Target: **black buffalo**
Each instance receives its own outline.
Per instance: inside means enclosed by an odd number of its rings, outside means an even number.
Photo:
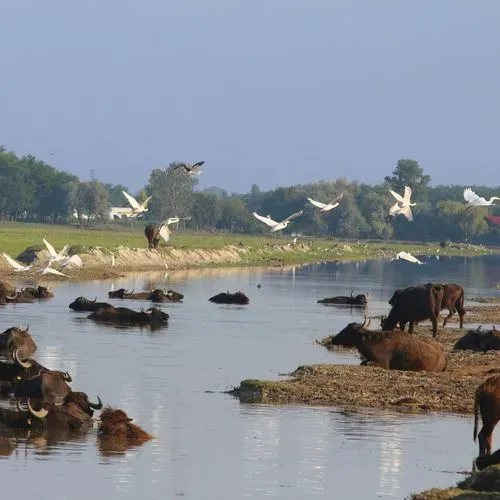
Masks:
[[[475,330],[470,330],[456,342],[453,348],[455,350],[468,350],[477,351],[500,350],[500,332],[493,327],[491,330],[482,330],[481,326]]]
[[[150,308],[146,311],[142,311],[138,312],[128,308],[121,307],[113,308],[100,309],[90,314],[87,318],[97,321],[110,323],[125,324],[144,324],[159,325],[167,323],[169,318],[168,314],[157,308]]]
[[[110,308],[114,307],[112,305],[104,302],[97,302],[95,298],[93,301],[82,296],[75,299],[70,305],[69,303],[69,308],[76,311],[95,311],[99,309]]]
[[[12,360],[24,367],[29,367],[30,365],[23,361],[32,356],[37,351],[37,346],[29,332],[28,333],[29,327],[24,330],[17,327],[11,327],[0,334],[0,354],[6,354],[10,356]]]
[[[160,234],[161,227],[154,224],[150,224],[145,227],[144,232],[146,237],[148,241],[148,249],[155,249],[158,247],[160,240]]]
[[[444,291],[444,287],[439,284],[428,283],[428,284],[410,287],[400,291],[392,297],[390,301],[392,307],[387,318],[382,317],[381,326],[382,330],[393,330],[398,323],[404,332],[406,323],[409,323],[409,333],[413,333],[415,323],[424,320],[430,319],[433,326],[433,337],[437,336],[437,320],[439,316]]]
[[[53,371],[42,372],[29,378],[19,380],[14,389],[14,397],[19,398],[38,399],[42,400],[43,406],[52,405],[59,406],[63,404],[67,395],[72,391],[66,381],[66,377],[61,372]]]
[[[209,298],[209,301],[220,304],[235,304],[244,305],[249,304],[249,299],[246,295],[241,292],[232,293],[228,292],[223,292],[213,296]]]
[[[137,292],[125,290],[123,287],[117,290],[108,292],[108,298],[115,298],[137,300],[150,300],[153,302],[178,302],[185,298],[183,294],[170,290],[165,291],[160,289],[156,289],[149,291]]]
[[[348,305],[353,306],[366,307],[367,303],[367,296],[364,294],[359,294],[354,296],[352,291],[350,296],[337,296],[329,298],[322,299],[317,301],[317,303],[327,304],[342,305]]]

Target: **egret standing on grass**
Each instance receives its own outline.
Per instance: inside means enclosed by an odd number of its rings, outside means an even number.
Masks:
[[[411,203],[410,200],[412,194],[412,190],[409,186],[405,186],[404,198],[393,190],[389,190],[394,197],[398,202],[391,207],[389,212],[391,216],[394,215],[403,214],[409,221],[413,220],[412,212],[410,207],[416,205],[416,203]]]
[[[255,212],[253,212],[254,217],[255,217],[262,222],[271,227],[271,232],[275,232],[283,229],[287,227],[290,222],[294,219],[303,214],[303,210],[295,213],[291,215],[287,218],[280,222],[277,222],[271,219],[270,215],[266,216],[262,216]]]
[[[473,192],[471,188],[466,188],[463,193],[464,200],[468,203],[469,207],[476,206],[490,206],[494,205],[495,201],[500,199],[500,197],[491,196],[488,200],[483,197],[479,197],[475,192]]]
[[[318,201],[316,201],[310,198],[307,198],[308,201],[315,206],[319,208],[320,208],[320,212],[326,212],[331,210],[339,206],[340,202],[343,198],[343,193],[342,193],[332,201],[326,204]]]
[[[146,207],[149,201],[151,200],[152,196],[147,197],[145,201],[139,204],[135,198],[126,192],[122,191],[123,194],[131,205],[132,209],[133,210],[129,213],[124,214],[129,218],[137,217],[138,215],[148,211]]]

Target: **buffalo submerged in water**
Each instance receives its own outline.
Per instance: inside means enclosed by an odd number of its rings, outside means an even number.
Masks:
[[[367,295],[363,294],[359,294],[355,296],[352,291],[350,296],[337,296],[329,298],[322,299],[317,301],[317,303],[337,305],[345,305],[362,307],[366,307],[367,303]]]
[[[149,291],[140,292],[128,291],[123,288],[117,290],[108,292],[108,298],[113,298],[139,300],[149,300],[156,303],[163,302],[179,302],[183,300],[184,296],[183,294],[170,290],[165,291],[160,289],[156,289]]]
[[[30,357],[37,351],[37,346],[30,333],[29,332],[29,326],[24,331],[18,327],[11,327],[0,334],[0,354],[6,354],[11,357],[12,360],[24,367],[28,367],[32,365],[28,365],[23,361]]]
[[[147,309],[146,311],[135,311],[131,309],[123,307],[98,309],[86,317],[93,320],[110,323],[125,324],[143,324],[158,325],[167,324],[169,317],[169,315],[160,309],[155,307]]]
[[[69,308],[76,311],[86,311],[90,312],[98,310],[98,309],[113,308],[111,304],[103,302],[97,302],[97,298],[92,301],[82,296],[75,299],[70,305],[69,303]]]
[[[231,304],[244,305],[249,304],[249,298],[243,293],[239,291],[231,294],[228,290],[228,292],[223,292],[213,296],[209,298],[209,301],[220,304]]]

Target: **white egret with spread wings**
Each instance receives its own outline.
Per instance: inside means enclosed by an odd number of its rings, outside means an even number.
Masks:
[[[137,217],[138,215],[148,211],[146,207],[150,200],[151,200],[152,196],[147,197],[140,205],[135,198],[125,191],[122,191],[123,195],[125,196],[132,208],[131,212],[124,214],[130,218]]]
[[[399,195],[399,194],[392,190],[389,190],[394,197],[398,202],[391,207],[389,212],[391,216],[394,215],[403,214],[409,221],[413,221],[413,215],[410,207],[416,205],[416,203],[411,203],[410,198],[411,200],[412,191],[409,186],[405,186],[404,196]]]
[[[495,201],[500,199],[500,197],[493,196],[488,199],[479,196],[470,188],[466,188],[463,193],[464,199],[467,202],[469,206],[490,206],[494,205]]]
[[[3,255],[4,257],[7,261],[13,268],[15,272],[17,272],[28,271],[31,267],[31,265],[26,266],[21,264],[15,260],[6,253],[4,251]]]
[[[68,258],[66,254],[66,253],[68,249],[68,245],[65,245],[61,251],[57,252],[53,246],[44,238],[43,237],[43,241],[50,255],[49,263],[49,267],[53,262],[57,262],[61,261],[69,259]]]
[[[264,216],[259,215],[257,212],[253,212],[254,217],[255,217],[262,222],[271,227],[271,232],[275,232],[283,229],[287,227],[290,222],[303,214],[303,210],[295,213],[291,215],[285,219],[280,222],[277,222],[271,219],[270,215]]]
[[[310,203],[319,208],[320,208],[319,212],[326,212],[331,210],[335,208],[340,205],[340,202],[343,198],[343,193],[342,193],[333,200],[326,204],[318,201],[316,201],[308,197],[307,199]]]

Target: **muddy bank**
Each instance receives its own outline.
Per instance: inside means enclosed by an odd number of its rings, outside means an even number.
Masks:
[[[443,500],[447,499],[468,500],[490,500],[500,498],[500,465],[495,465],[487,468],[482,471],[473,472],[464,480],[459,482],[456,487],[444,489],[437,489],[437,488],[414,494],[409,497],[410,500]]]
[[[500,371],[500,350],[481,353],[469,351],[451,351],[455,342],[464,335],[467,331],[454,328],[439,329],[438,340],[443,343],[448,355],[448,366],[444,372],[433,373],[387,370],[374,366],[359,366],[359,355],[355,349],[329,346],[330,336],[317,342],[330,349],[353,355],[353,365],[337,365],[331,364],[304,366],[297,368],[288,379],[279,381],[245,380],[230,392],[244,402],[321,405],[348,408],[363,407],[391,409],[409,411],[421,411],[426,410],[462,413],[472,413],[474,393],[477,386],[491,372]],[[430,325],[418,325],[415,330],[415,335],[431,338]]]

